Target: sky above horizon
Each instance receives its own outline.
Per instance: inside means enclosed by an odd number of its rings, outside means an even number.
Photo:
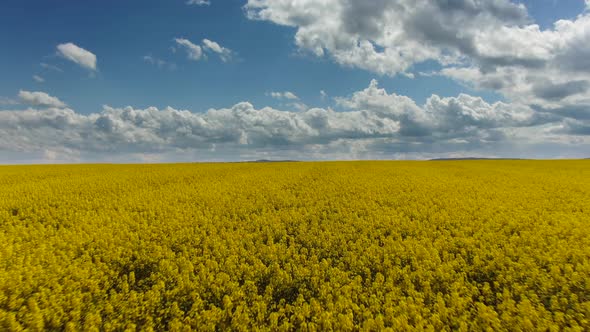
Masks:
[[[231,161],[265,159],[331,160],[340,159],[422,159],[455,157],[590,158],[590,0],[434,0],[297,0],[138,0],[89,2],[75,1],[7,0],[0,2],[0,74],[0,164],[21,163]]]

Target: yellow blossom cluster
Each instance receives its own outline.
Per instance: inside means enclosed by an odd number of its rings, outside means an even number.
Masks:
[[[509,330],[532,331],[590,331],[590,161],[489,161],[232,163],[224,164],[0,166],[0,330],[131,331],[242,331],[415,330],[434,331]]]

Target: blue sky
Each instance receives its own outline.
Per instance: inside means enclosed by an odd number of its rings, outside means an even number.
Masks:
[[[161,107],[170,106],[183,109],[200,110],[227,106],[245,100],[260,106],[275,105],[277,101],[265,95],[268,91],[283,90],[293,91],[312,105],[323,105],[319,91],[323,90],[331,95],[346,95],[366,86],[376,74],[358,69],[343,67],[326,60],[299,53],[293,42],[294,29],[247,19],[242,8],[246,1],[214,1],[208,6],[187,6],[183,0],[164,1],[160,0],[110,1],[91,3],[76,1],[9,1],[1,5],[0,36],[1,40],[14,46],[5,50],[0,69],[6,75],[0,84],[0,95],[10,96],[22,89],[34,90],[41,89],[59,96],[81,112],[93,112],[107,104],[112,106]],[[380,78],[381,86],[423,101],[432,94],[453,95],[469,90],[447,78],[414,79],[384,76]],[[173,39],[179,37],[197,41],[207,37],[236,52],[236,59],[228,63],[212,58],[205,61],[191,62],[182,54],[172,54]],[[71,41],[98,56],[98,72],[92,77],[84,70],[56,55],[55,45]],[[177,65],[175,70],[157,68],[142,60],[147,54]],[[59,67],[63,72],[45,69],[40,66],[41,61]],[[41,76],[47,81],[40,85],[32,79],[33,74]],[[435,67],[427,64],[420,67],[429,70]],[[490,93],[491,98],[499,97]]]
[[[557,1],[549,0],[512,2],[507,0],[480,1],[468,6],[468,1],[456,1],[462,8],[433,4],[434,22],[440,17],[441,27],[473,43],[471,51],[464,48],[462,42],[443,37],[420,20],[410,1],[378,1],[383,8],[342,0],[327,0],[325,9],[310,1],[264,0],[237,1],[213,0],[204,5],[189,4],[182,0],[140,0],[88,2],[78,1],[4,0],[0,5],[0,42],[4,45],[0,57],[0,101],[0,113],[14,117],[27,110],[42,112],[57,105],[44,104],[23,96],[20,92],[39,92],[63,102],[75,115],[100,116],[104,104],[120,110],[128,105],[137,110],[171,108],[201,114],[209,109],[227,109],[246,101],[258,110],[268,106],[292,117],[311,108],[334,109],[338,112],[377,112],[384,107],[400,107],[393,95],[407,97],[428,114],[435,111],[423,107],[432,96],[456,98],[462,94],[481,99],[491,108],[498,101],[511,105],[510,109],[531,113],[527,125],[490,125],[491,119],[473,137],[473,121],[467,121],[461,130],[471,132],[468,138],[448,136],[457,129],[442,127],[442,121],[422,126],[406,125],[407,117],[418,117],[411,107],[403,110],[411,115],[384,118],[396,122],[401,132],[419,127],[430,131],[429,138],[417,140],[415,135],[405,136],[380,134],[374,137],[365,133],[382,131],[383,121],[378,123],[379,128],[362,128],[358,133],[317,140],[274,136],[276,123],[270,123],[264,140],[252,133],[252,128],[239,128],[253,143],[233,145],[207,138],[207,144],[216,145],[215,152],[201,153],[203,147],[183,144],[173,150],[186,149],[197,159],[241,159],[257,156],[261,149],[267,157],[277,148],[281,155],[303,155],[303,159],[315,159],[319,156],[302,151],[317,151],[332,158],[417,158],[442,155],[478,154],[498,156],[523,153],[510,148],[511,141],[484,145],[491,130],[502,130],[505,137],[511,129],[518,128],[512,139],[517,139],[533,128],[532,122],[581,109],[584,115],[536,122],[538,129],[551,131],[551,138],[531,137],[531,157],[578,157],[588,152],[587,137],[586,106],[590,101],[586,88],[587,76],[579,71],[567,82],[568,74],[557,61],[557,40],[544,32],[555,31],[554,22],[560,19],[568,20],[575,29],[556,32],[571,35],[573,57],[589,54],[578,43],[587,40],[585,1]],[[62,137],[65,142],[55,146],[32,146],[18,150],[0,145],[0,153],[10,162],[16,154],[42,161],[46,152],[60,160],[133,160],[135,154],[157,156],[155,160],[177,160],[166,147],[153,151],[138,147],[131,152],[115,143],[115,147],[96,151],[79,142],[72,144]],[[58,50],[58,45],[70,43],[96,56],[96,68],[84,67]],[[179,37],[201,47],[204,55],[197,60],[189,58],[186,48],[176,42]],[[204,47],[205,38],[232,52],[228,61]],[[517,39],[534,24],[540,25],[531,45],[518,45]],[[395,19],[403,23],[388,26],[391,18],[372,28],[365,22],[379,22],[382,13],[389,15],[407,15]],[[531,85],[529,90],[509,86],[511,74]],[[388,12],[390,5],[405,2],[409,4],[407,14]],[[0,131],[0,135],[24,136],[32,134],[13,127]],[[506,40],[515,50],[506,51],[497,31],[510,28]],[[271,92],[290,92],[298,97],[289,99]],[[391,31],[398,32],[406,39],[389,40]],[[569,54],[568,45],[559,45],[559,54]],[[367,54],[361,47],[365,41],[374,48]],[[48,136],[66,137],[68,133],[54,131]],[[322,136],[321,129],[311,126],[315,136]],[[329,8],[343,8],[341,14],[335,15]],[[547,156],[543,147],[556,145]],[[321,26],[335,21],[339,28]],[[456,146],[455,142],[469,141],[463,148]],[[55,152],[75,150],[73,156]],[[416,144],[432,148],[408,149]],[[528,65],[511,64],[514,58]],[[397,104],[376,105],[378,100]],[[273,142],[287,141],[289,148]],[[400,59],[392,60],[391,54],[401,54]],[[372,79],[379,81],[370,91]],[[558,137],[559,128],[568,133]],[[527,63],[539,63],[543,70]],[[490,25],[489,31],[478,25]]]

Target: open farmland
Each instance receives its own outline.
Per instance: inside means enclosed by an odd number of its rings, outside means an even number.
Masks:
[[[0,166],[0,330],[134,331],[183,330],[384,330],[476,330],[581,331],[590,329],[590,161],[448,161],[440,162],[347,162],[127,165]]]

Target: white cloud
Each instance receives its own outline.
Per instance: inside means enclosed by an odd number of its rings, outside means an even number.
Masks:
[[[297,95],[290,91],[279,92],[277,91],[272,91],[265,94],[275,99],[286,101],[286,103],[280,105],[285,106],[289,109],[292,109],[301,112],[308,110],[310,108],[306,104],[301,101]]]
[[[293,100],[295,99],[299,99],[300,98],[291,92],[287,91],[288,92],[284,92],[284,94],[283,94],[285,98]]]
[[[208,50],[206,51],[211,51],[218,54],[223,62],[226,62],[231,60],[232,56],[232,52],[230,49],[223,47],[216,42],[212,41],[208,39],[203,39],[203,49]]]
[[[34,155],[39,158],[65,160],[76,158],[87,161],[103,158],[125,161],[136,160],[221,160],[279,158],[299,159],[414,158],[468,155],[538,157],[564,156],[579,157],[590,152],[590,115],[583,110],[566,112],[547,109],[534,109],[522,104],[488,103],[480,98],[463,94],[456,97],[431,96],[423,105],[418,105],[410,98],[391,93],[379,87],[377,81],[372,81],[368,87],[349,96],[336,99],[341,111],[322,108],[308,108],[294,112],[267,107],[257,108],[245,101],[229,108],[213,109],[200,113],[168,108],[162,110],[152,107],[145,109],[104,107],[99,113],[81,114],[68,108],[59,100],[46,94],[22,91],[19,95],[33,105],[50,106],[43,109],[10,110],[0,111],[0,151],[4,154]]]
[[[294,102],[287,103],[287,107],[289,107],[296,110],[296,111],[301,112],[305,111],[309,109],[308,105],[300,101],[292,101]]]
[[[323,100],[327,99],[328,95],[324,90],[320,90],[320,96],[321,100]]]
[[[20,90],[18,96],[23,102],[29,105],[34,106],[40,106],[58,108],[63,108],[67,106],[67,105],[56,97],[51,96],[44,92],[33,92],[22,90]]]
[[[170,151],[176,149],[210,149],[212,144],[246,149],[286,147],[297,149],[302,145],[344,138],[351,138],[373,137],[383,135],[394,135],[400,126],[394,121],[356,111],[339,113],[328,109],[312,109],[302,113],[296,113],[269,108],[255,109],[251,104],[243,102],[226,109],[213,109],[203,113],[196,113],[168,108],[163,110],[152,108],[140,110],[129,107],[123,109],[106,107],[102,112],[88,115],[77,114],[71,110],[53,108],[45,110],[8,111],[0,112],[0,137],[6,137],[5,144],[0,149],[13,149],[17,147],[29,151],[42,148],[47,149],[61,146],[86,152],[137,153],[153,153]]]
[[[491,57],[508,59],[509,54],[522,54],[521,60],[527,58],[527,63],[504,63],[489,68],[475,64],[467,66],[444,68],[441,74],[479,89],[494,90],[500,92],[511,100],[532,105],[541,105],[547,107],[561,107],[565,105],[590,104],[590,34],[590,15],[580,15],[574,20],[559,20],[550,30],[542,30],[537,26],[503,28],[498,35],[504,37],[487,39],[488,48],[496,51],[488,51]],[[484,39],[478,43],[484,44]]]
[[[427,61],[437,61],[443,68],[441,74],[477,88],[500,92],[512,102],[535,104],[552,107],[590,102],[590,14],[587,10],[574,19],[557,21],[552,28],[543,30],[533,22],[524,5],[508,0],[468,1],[393,0],[365,1],[335,0],[316,1],[312,0],[249,0],[244,7],[249,19],[262,20],[295,28],[295,44],[302,50],[320,57],[329,57],[341,65],[355,67],[386,75],[404,74],[412,78],[413,65]]]
[[[201,6],[205,5],[209,6],[210,5],[210,1],[208,0],[189,0],[185,3],[188,5],[194,5]]]
[[[193,43],[190,40],[182,38],[176,38],[174,39],[177,44],[178,45],[182,47],[187,51],[187,55],[189,59],[195,61],[199,61],[203,55],[202,50],[200,46]]]
[[[527,13],[524,6],[514,4],[507,0],[481,1],[441,1],[419,0],[369,1],[327,0],[323,1],[305,0],[295,2],[288,0],[249,0],[245,7],[247,15],[250,19],[264,20],[279,24],[296,28],[295,43],[300,49],[309,51],[318,56],[328,55],[338,63],[368,70],[381,74],[395,75],[410,70],[413,64],[429,60],[450,63],[460,61],[463,55],[470,55],[475,52],[473,42],[475,35],[483,31],[492,33],[499,27],[527,22]]]
[[[298,96],[293,93],[289,91],[279,92],[273,91],[266,94],[275,99],[287,101],[288,102],[280,106],[285,106],[291,109],[301,112],[308,110],[310,108],[306,104],[302,102]]]
[[[87,69],[95,71],[97,69],[96,62],[97,64],[97,59],[96,55],[70,42],[71,43],[60,44],[57,46],[58,54],[67,59]]]
[[[534,112],[528,106],[510,105],[500,102],[489,104],[479,97],[474,97],[464,94],[450,98],[442,98],[436,95],[431,96],[421,108],[412,99],[394,94],[388,94],[385,90],[378,87],[377,81],[373,80],[368,88],[354,93],[350,98],[336,98],[336,102],[340,105],[350,109],[368,111],[401,122],[401,134],[414,137],[427,136],[443,137],[447,139],[467,136],[477,134],[482,130],[497,128],[519,126],[528,126],[534,122]]]
[[[189,60],[198,61],[203,58],[207,58],[205,52],[213,53],[219,56],[223,62],[227,62],[231,60],[233,56],[233,51],[227,48],[223,47],[218,43],[207,39],[203,39],[202,45],[198,45],[193,43],[189,40],[184,38],[174,38],[176,44],[183,48],[187,51]],[[173,52],[175,53],[177,49],[173,48]]]
[[[41,83],[45,82],[45,79],[42,77],[38,75],[33,75],[33,78],[36,82]]]
[[[293,93],[289,91],[282,92],[278,92],[272,91],[273,92],[269,92],[268,95],[276,99],[281,99],[296,100],[300,98]]]
[[[176,64],[171,62],[166,61],[151,55],[146,55],[141,58],[145,61],[145,62],[155,66],[161,69],[164,68],[168,68],[166,69],[172,70],[176,69]]]

